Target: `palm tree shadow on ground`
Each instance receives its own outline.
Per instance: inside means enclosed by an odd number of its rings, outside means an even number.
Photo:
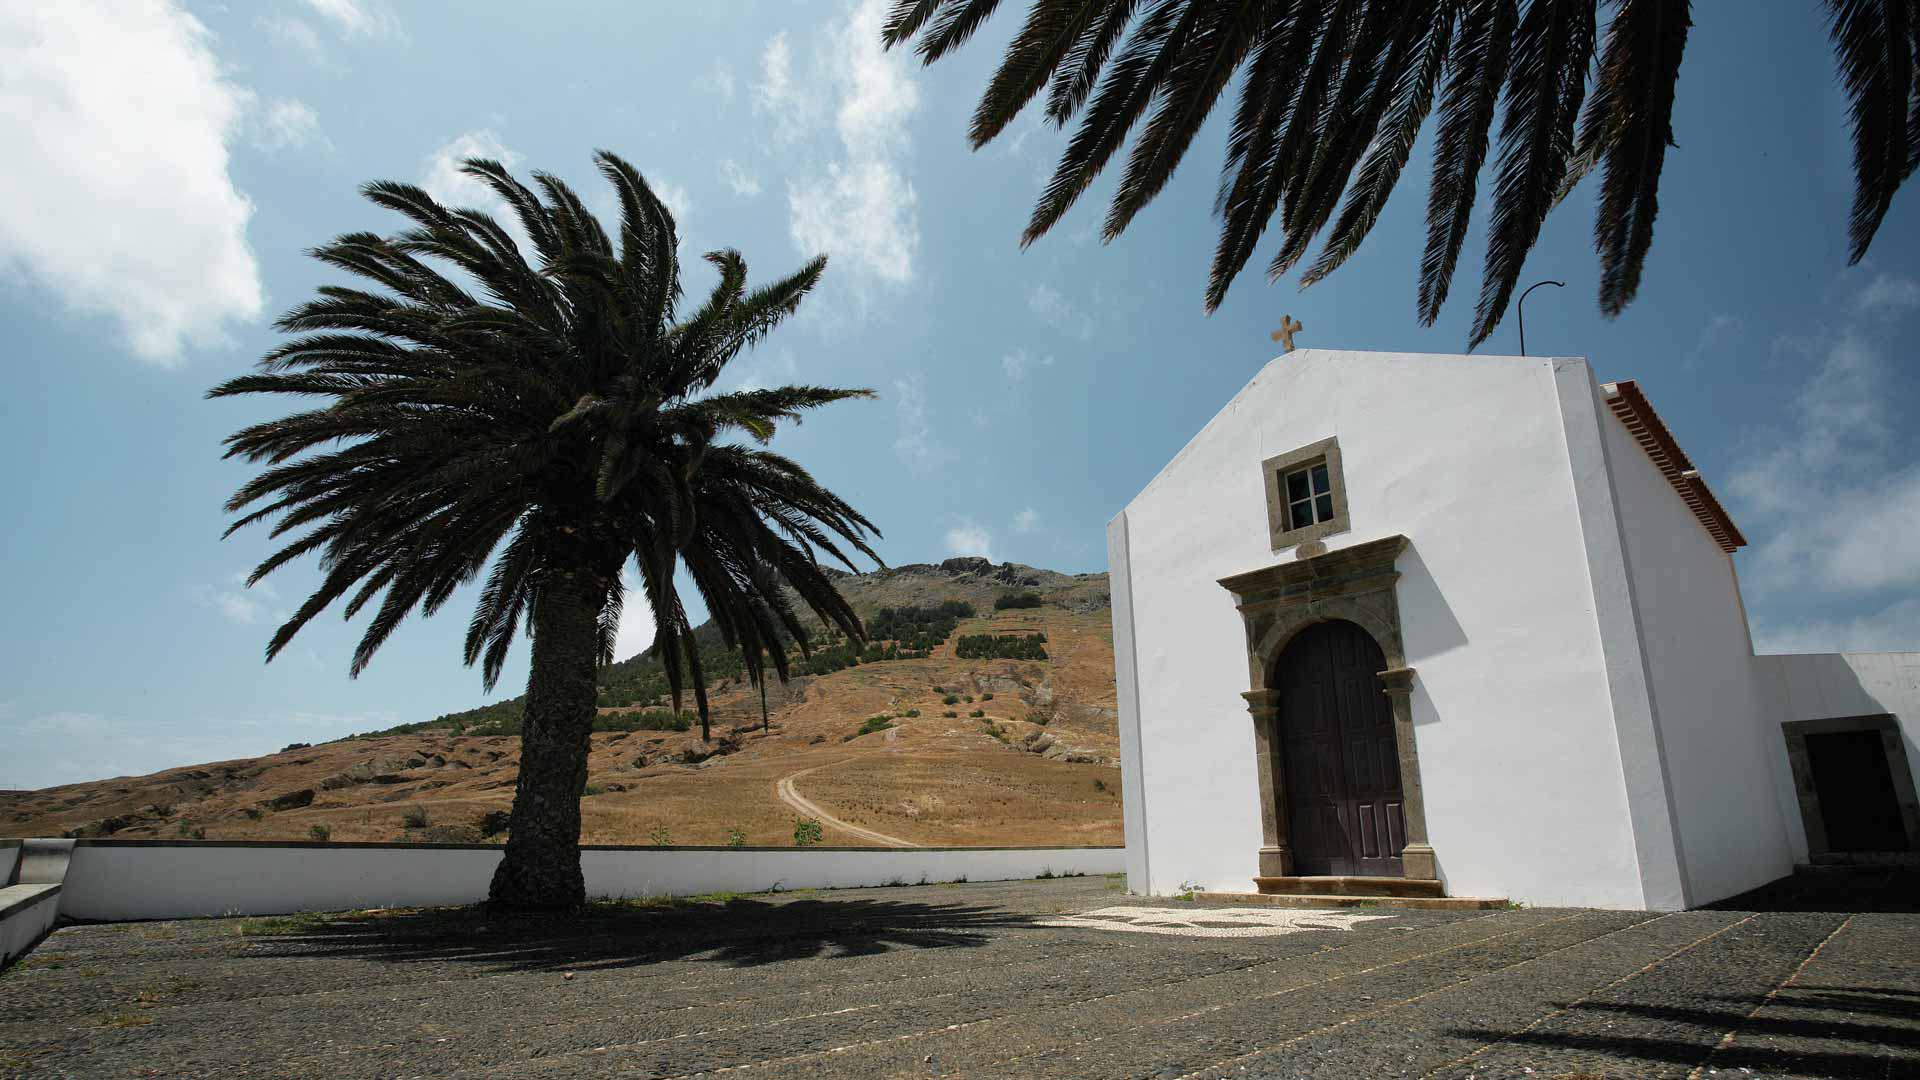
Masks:
[[[1815,989],[1803,996],[1783,992],[1770,1006],[1777,1015],[1753,1016],[1761,997],[1720,997],[1718,1007],[1684,1007],[1586,1001],[1568,1007],[1574,1022],[1587,1030],[1506,1032],[1494,1029],[1455,1029],[1449,1036],[1485,1043],[1520,1044],[1569,1055],[1566,1060],[1532,1061],[1532,1072],[1555,1075],[1563,1064],[1580,1076],[1579,1069],[1598,1057],[1617,1069],[1623,1060],[1708,1068],[1721,1075],[1836,1077],[1883,1077],[1920,1051],[1920,1008],[1899,989]],[[1662,1030],[1698,1032],[1700,1040],[1605,1033],[1594,1028],[1612,1025],[1616,1018],[1656,1023]],[[1840,1018],[1836,1012],[1852,1016],[1873,1013],[1910,1021],[1905,1026]],[[1729,1030],[1739,1035],[1731,1044],[1716,1045]]]
[[[987,906],[847,899],[775,901],[745,898],[720,903],[632,904],[615,901],[592,905],[583,913],[563,915],[489,915],[482,907],[381,911],[322,917],[294,932],[264,940],[287,943],[304,954],[373,960],[385,963],[467,962],[498,972],[620,969],[681,960],[702,960],[740,968],[814,957],[875,955],[896,949],[976,948],[987,944],[989,931],[1033,927],[1033,917]],[[249,955],[283,959],[286,950],[267,947]]]

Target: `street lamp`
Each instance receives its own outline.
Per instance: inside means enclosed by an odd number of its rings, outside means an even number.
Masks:
[[[1516,305],[1519,323],[1520,347],[1520,355],[1525,357],[1526,353],[1524,323],[1524,301],[1529,293],[1542,285],[1552,285],[1558,287],[1565,287],[1565,282],[1554,280],[1543,280],[1532,285],[1522,293]]]

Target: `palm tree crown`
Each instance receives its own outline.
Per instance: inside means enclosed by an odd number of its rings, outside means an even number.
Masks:
[[[277,324],[296,337],[265,356],[258,371],[220,384],[210,397],[264,393],[322,397],[324,406],[245,428],[227,439],[228,455],[270,465],[229,501],[234,530],[269,518],[284,544],[253,571],[253,582],[306,553],[319,552],[325,579],[270,639],[269,660],[324,608],[345,597],[345,616],[375,605],[351,664],[356,675],[413,609],[429,615],[489,567],[465,636],[465,656],[494,685],[520,623],[539,633],[537,614],[559,584],[572,579],[597,620],[598,662],[611,662],[628,557],[656,619],[656,648],[678,700],[688,676],[705,724],[705,683],[674,574],[682,566],[729,646],[739,648],[755,683],[769,663],[785,678],[788,642],[808,640],[781,586],[789,586],[822,622],[858,638],[861,624],[816,563],[816,548],[851,565],[844,547],[878,560],[866,541],[874,526],[789,459],[762,448],[778,424],[819,406],[870,392],[805,386],[714,392],[725,364],[781,323],[822,276],[824,257],[788,277],[749,292],[744,259],[732,249],[708,253],[720,281],[702,306],[683,318],[675,220],[635,169],[604,151],[595,160],[620,199],[617,245],[571,189],[550,175],[534,174],[544,200],[492,160],[468,160],[463,168],[510,206],[537,263],[530,263],[511,234],[485,212],[443,206],[417,186],[375,182],[362,189],[370,201],[408,217],[414,226],[392,237],[349,233],[311,254],[373,284],[374,290],[328,285]],[[474,293],[426,261],[449,263],[479,288]]]
[[[1059,128],[1080,120],[1021,237],[1026,245],[1053,228],[1145,119],[1105,217],[1105,236],[1112,240],[1159,193],[1236,74],[1242,76],[1215,207],[1222,223],[1205,299],[1214,310],[1277,215],[1283,236],[1266,272],[1274,280],[1292,270],[1330,219],[1333,233],[1302,275],[1303,288],[1327,276],[1360,246],[1395,186],[1437,98],[1439,110],[1417,310],[1430,326],[1444,304],[1469,222],[1496,112],[1502,116],[1484,278],[1470,344],[1477,347],[1497,326],[1547,214],[1587,172],[1603,171],[1595,231],[1602,312],[1615,316],[1634,298],[1651,242],[1663,156],[1670,145],[1674,88],[1690,24],[1687,0],[1614,0],[1590,97],[1586,86],[1596,50],[1598,0],[1508,0],[1034,0],[975,111],[969,137],[976,148],[995,138],[1043,90],[1045,118]],[[1914,69],[1920,46],[1920,0],[1825,0],[1852,114],[1857,185],[1850,225],[1851,261],[1863,257],[1897,189],[1920,161],[1920,83]],[[916,38],[928,64],[962,45],[999,6],[999,0],[897,0],[882,35],[889,47]]]

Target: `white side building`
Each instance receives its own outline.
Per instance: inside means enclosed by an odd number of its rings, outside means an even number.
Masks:
[[[1129,884],[1135,892],[1266,892],[1421,891],[1545,904],[1670,910],[1714,902],[1788,874],[1796,862],[1840,851],[1920,849],[1913,769],[1920,726],[1920,654],[1755,657],[1731,553],[1745,541],[1634,383],[1598,385],[1584,359],[1398,354],[1301,349],[1270,362],[1109,525]]]

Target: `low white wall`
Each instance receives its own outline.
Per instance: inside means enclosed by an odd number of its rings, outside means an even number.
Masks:
[[[80,840],[67,872],[60,908],[62,917],[85,920],[131,920],[465,904],[483,900],[502,849],[493,846],[337,844]],[[985,849],[856,849],[606,848],[583,848],[582,864],[590,897],[625,897],[808,888],[857,887],[957,880],[1003,880],[1053,875],[1120,873],[1124,868],[1123,848]]]
[[[1804,861],[1808,856],[1808,843],[1788,762],[1781,726],[1784,722],[1892,713],[1900,727],[1911,772],[1920,787],[1920,653],[1775,654],[1756,657],[1755,664],[1774,710],[1756,717],[1770,758],[1773,790],[1795,858]]]
[[[0,886],[11,884],[21,853],[20,841],[16,839],[0,840]]]
[[[8,964],[19,958],[45,937],[57,920],[60,886],[16,886],[0,889],[0,965]]]

